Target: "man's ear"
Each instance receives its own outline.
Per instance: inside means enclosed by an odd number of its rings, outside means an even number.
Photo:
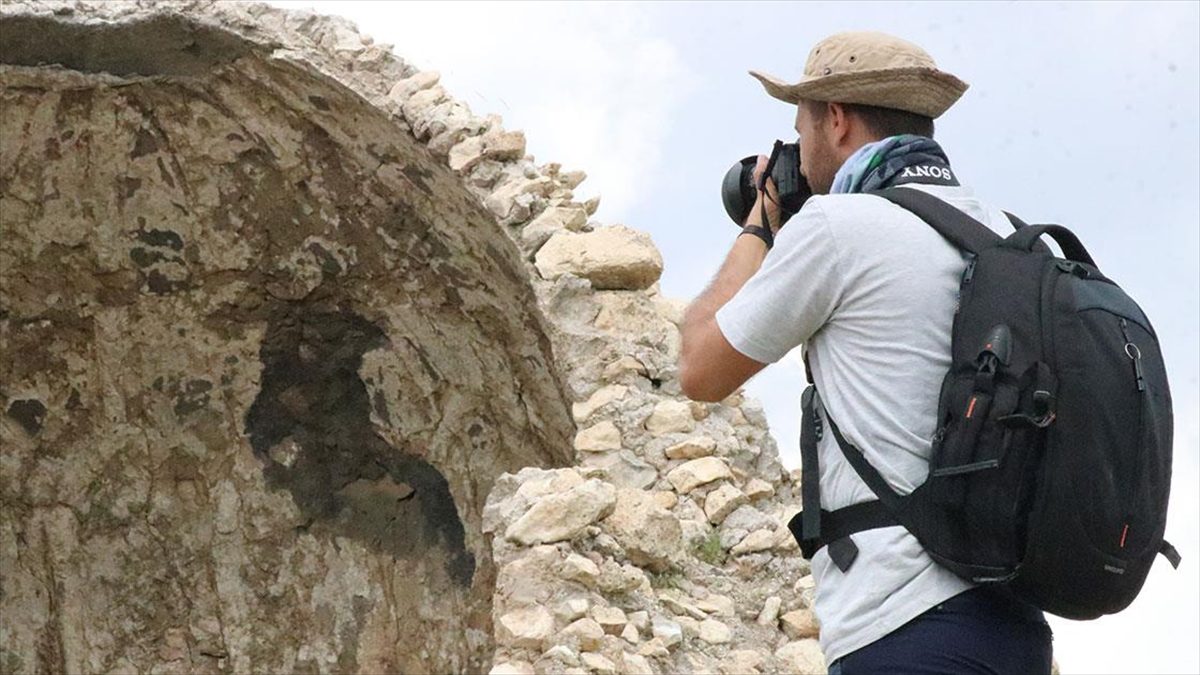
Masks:
[[[841,145],[846,139],[850,133],[848,116],[843,105],[831,102],[827,104],[827,118],[831,139],[836,147]]]

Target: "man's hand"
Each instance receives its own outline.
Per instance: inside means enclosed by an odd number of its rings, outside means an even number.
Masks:
[[[762,225],[762,210],[765,205],[772,235],[777,234],[782,225],[780,216],[779,197],[774,181],[768,176],[766,183],[766,191],[758,190],[756,202],[747,217],[745,225]],[[770,158],[764,155],[759,155],[753,173],[754,186],[757,186]]]

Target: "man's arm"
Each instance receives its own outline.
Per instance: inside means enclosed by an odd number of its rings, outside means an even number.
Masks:
[[[738,352],[723,335],[715,319],[716,312],[731,299],[760,268],[767,252],[766,243],[758,237],[739,235],[716,276],[707,289],[688,306],[681,329],[680,381],[683,394],[693,400],[716,402],[724,399],[767,365]],[[767,180],[767,186],[771,199],[767,200],[768,221],[772,224],[772,233],[779,230],[773,225],[779,222],[778,198],[773,181]],[[762,225],[763,192],[759,192],[758,198],[747,219],[746,225]],[[766,158],[760,156],[754,173],[756,181],[765,166]]]

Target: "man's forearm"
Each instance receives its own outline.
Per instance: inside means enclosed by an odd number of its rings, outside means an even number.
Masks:
[[[767,254],[767,244],[757,236],[739,235],[711,283],[689,306],[685,312],[681,329],[680,359],[679,370],[681,389],[692,400],[717,401],[724,398],[765,366],[737,351],[725,338],[715,320],[715,313],[730,301],[760,268]]]
[[[731,250],[710,285],[690,304],[685,312],[682,334],[685,352],[688,333],[692,328],[711,319],[720,308],[732,298],[761,266],[767,252],[766,244],[756,236],[737,236]]]

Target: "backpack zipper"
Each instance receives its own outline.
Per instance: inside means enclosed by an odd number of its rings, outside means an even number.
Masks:
[[[976,265],[977,259],[977,255],[971,255],[968,261],[960,284],[964,286],[971,283]]]
[[[1136,387],[1139,392],[1144,392],[1146,387],[1141,362],[1142,355],[1138,346],[1133,341],[1128,330],[1128,322],[1123,316],[1120,320],[1120,324],[1125,341],[1124,349],[1126,354],[1133,363]]]
[[[1140,349],[1130,335],[1127,319],[1120,317],[1119,322],[1123,336],[1125,340],[1124,351],[1133,363],[1135,385],[1139,394],[1140,403],[1139,407],[1137,440],[1140,445],[1144,435],[1144,418],[1146,385],[1141,362],[1142,356]],[[1123,492],[1125,511],[1123,527],[1119,535],[1118,548],[1124,550],[1132,517],[1132,497],[1130,485],[1133,481],[1133,476],[1126,476],[1126,488]]]

